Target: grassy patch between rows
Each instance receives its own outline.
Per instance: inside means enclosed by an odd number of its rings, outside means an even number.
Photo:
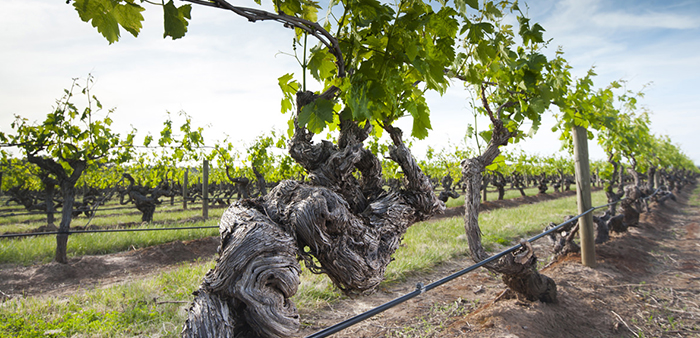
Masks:
[[[464,205],[464,195],[459,196],[461,197],[455,199],[451,198],[446,202],[446,207],[456,207]],[[522,197],[519,191],[515,189],[505,190],[504,199],[512,199]],[[533,196],[538,194],[539,192],[538,188],[534,187],[529,188],[523,189],[527,196]],[[488,201],[493,201],[497,200],[498,196],[498,192],[496,192],[489,190],[487,194]],[[551,188],[548,192],[552,192]]]
[[[101,227],[111,227],[129,224],[137,224],[141,222],[141,213],[134,208],[129,208],[125,209],[98,211],[92,220],[88,217],[82,214],[72,219],[71,227],[83,227],[87,225]],[[5,216],[0,219],[0,233],[16,233],[27,232],[46,224],[46,215],[42,214],[35,214],[31,215],[23,215]],[[167,205],[168,206],[158,206],[154,214],[153,219],[153,223],[175,223],[202,216],[202,209],[190,209],[184,210],[179,206],[175,207]],[[209,208],[209,217],[218,218],[222,215],[226,208]],[[55,223],[57,227],[61,217],[61,213],[55,213]]]
[[[134,281],[126,284],[80,292],[63,299],[58,299],[51,297],[34,297],[15,299],[3,303],[0,307],[0,337],[130,337],[143,335],[152,336],[177,336],[184,321],[185,310],[192,297],[191,293],[201,281],[203,275],[214,266],[214,261],[185,264],[152,278]]]
[[[147,247],[179,240],[183,241],[218,235],[218,228],[204,229],[124,232],[75,234],[69,236],[67,251],[69,258],[84,255],[96,255],[112,253]],[[0,240],[0,263],[10,263],[27,265],[50,262],[55,257],[56,240],[55,236],[37,236],[18,239]],[[218,218],[211,218],[202,222],[180,224],[181,227],[202,226],[218,226]],[[146,229],[162,227],[173,227],[172,223],[163,225],[146,225],[137,227],[134,229]]]
[[[185,311],[192,299],[191,292],[197,289],[206,271],[213,267],[214,260],[181,265],[152,278],[138,280],[121,285],[86,290],[62,299],[47,297],[16,298],[0,304],[0,336],[48,337],[86,336],[95,337],[178,336],[185,317]],[[427,270],[439,263],[468,252],[461,216],[416,224],[409,229],[400,248],[394,256],[395,260],[388,266],[385,283],[393,283],[403,280],[412,273]],[[495,249],[502,244],[540,232],[548,222],[560,222],[565,215],[576,213],[575,196],[509,209],[498,209],[480,214],[480,220],[485,246]],[[325,275],[314,275],[305,270],[301,277],[301,284],[294,300],[299,308],[314,309],[343,297]],[[601,191],[593,194],[593,205],[604,204],[605,196]]]

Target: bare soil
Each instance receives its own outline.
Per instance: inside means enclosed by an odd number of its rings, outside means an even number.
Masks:
[[[613,234],[611,241],[596,247],[598,265],[594,268],[582,267],[579,255],[568,255],[552,263],[542,272],[557,281],[559,296],[557,304],[546,304],[514,298],[509,295],[499,277],[483,269],[477,270],[334,335],[333,337],[650,337],[700,337],[700,214],[700,207],[687,205],[692,187],[686,187],[675,202],[669,200],[663,205],[653,205],[651,213],[642,214],[639,226],[624,234]],[[214,237],[186,242],[178,242],[110,255],[73,258],[66,266],[55,263],[26,267],[0,265],[0,299],[5,295],[66,295],[98,285],[108,285],[156,274],[180,262],[214,257],[219,239]],[[413,291],[417,282],[427,284],[473,264],[469,257],[462,257],[439,265],[429,273],[411,275],[406,282],[384,285],[372,295],[345,299],[315,311],[301,309],[304,326],[301,334],[305,336]],[[484,207],[510,207],[560,196],[550,194],[505,201],[484,202]],[[544,263],[548,263],[549,243],[544,239],[534,245]],[[459,208],[453,208],[443,217],[460,216]]]
[[[218,237],[209,237],[201,239],[183,242],[177,241],[156,246],[113,254],[94,256],[83,256],[70,259],[67,264],[51,263],[25,267],[6,264],[0,267],[0,291],[6,295],[11,296],[21,295],[28,296],[49,295],[54,296],[66,295],[98,285],[105,286],[145,277],[159,273],[164,269],[169,269],[182,262],[194,261],[201,258],[208,259],[215,255],[219,242]]]

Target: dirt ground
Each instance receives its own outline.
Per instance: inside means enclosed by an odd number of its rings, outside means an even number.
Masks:
[[[332,337],[657,337],[700,337],[700,207],[687,205],[692,187],[686,187],[676,201],[668,201],[663,205],[653,205],[651,213],[642,214],[639,227],[631,228],[628,233],[613,235],[611,241],[596,247],[598,265],[594,268],[582,267],[579,255],[569,255],[544,268],[543,273],[553,278],[558,286],[558,304],[545,304],[500,296],[505,288],[499,277],[483,269],[477,270],[340,332]],[[64,295],[99,284],[103,286],[150,275],[180,262],[213,256],[218,245],[217,237],[187,242],[176,242],[155,247],[102,256],[88,256],[71,259],[67,266],[54,263],[28,267],[0,266],[0,297],[20,295]],[[303,327],[301,335],[306,336],[412,291],[418,281],[427,284],[471,265],[472,261],[467,256],[441,264],[429,273],[411,276],[406,282],[384,286],[371,295],[352,299],[344,299],[315,312],[301,311]],[[557,196],[531,197],[514,201],[494,201],[485,203],[484,208],[511,207]],[[549,260],[547,239],[542,239],[535,246],[544,266]],[[449,210],[446,216],[460,215],[459,210]]]
[[[84,256],[69,259],[68,264],[51,263],[26,267],[5,264],[0,266],[0,296],[15,296],[20,295],[29,296],[46,295],[57,296],[66,295],[98,285],[105,286],[145,277],[159,273],[164,269],[171,268],[181,262],[193,261],[199,258],[207,259],[215,255],[219,242],[218,237],[208,237],[202,239],[184,242],[178,241],[152,247],[113,254],[96,256]]]

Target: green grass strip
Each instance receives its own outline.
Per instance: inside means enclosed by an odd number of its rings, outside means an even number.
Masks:
[[[174,230],[102,233],[73,234],[68,238],[67,254],[69,258],[84,255],[100,255],[142,248],[172,242],[178,240],[185,241],[218,235],[218,228],[205,229]],[[50,262],[55,256],[56,236],[37,236],[24,238],[0,240],[0,263],[10,263],[27,265]],[[211,218],[203,222],[181,224],[182,227],[191,226],[214,226],[218,225],[219,218]],[[171,227],[173,224],[167,225],[149,225],[137,227],[135,229],[166,227]]]
[[[0,307],[0,337],[69,337],[73,336],[106,337],[122,337],[145,336],[172,337],[178,336],[184,319],[185,310],[192,298],[191,294],[201,282],[202,276],[214,266],[214,261],[203,263],[182,264],[176,268],[152,278],[134,281],[126,284],[80,292],[63,299],[48,297],[34,297],[14,299],[6,302]]]
[[[137,280],[121,285],[88,290],[60,299],[53,297],[34,297],[13,299],[5,302],[0,306],[0,337],[64,337],[77,335],[103,337],[122,337],[143,336],[178,337],[185,318],[185,310],[192,299],[191,292],[197,289],[204,274],[215,265],[212,261],[184,264],[152,278]],[[427,270],[439,263],[468,252],[462,216],[448,219],[420,223],[409,228],[402,245],[394,256],[395,260],[388,266],[385,283],[394,283],[403,280],[412,273]],[[504,244],[539,232],[550,222],[560,222],[565,215],[576,214],[576,200],[574,196],[510,209],[499,209],[479,214],[485,247],[496,249],[499,244]],[[333,286],[325,275],[314,275],[305,270],[301,277],[301,284],[294,300],[300,309],[314,309],[342,298],[341,293]],[[603,192],[595,192],[593,196],[593,205],[600,205],[606,203]]]
[[[120,210],[97,212],[95,217],[91,221],[85,215],[81,215],[73,219],[71,223],[71,227],[85,226],[89,224],[100,227],[118,226],[124,224],[137,224],[141,222],[141,213],[134,208]],[[35,229],[42,225],[46,225],[46,215],[26,215],[22,216],[15,216],[0,218],[0,233],[6,233],[10,232],[14,233],[25,232]],[[168,206],[158,206],[154,214],[153,219],[153,223],[175,223],[202,216],[202,209],[192,209],[184,210]],[[219,218],[227,208],[210,208],[208,213],[211,218]],[[57,227],[61,217],[60,213],[57,213],[55,223]]]
[[[446,203],[446,207],[456,207],[464,205],[464,195],[461,195],[459,198],[455,199],[450,198]],[[506,190],[503,199],[505,200],[518,198],[522,196],[518,189],[512,189],[510,190]],[[524,189],[526,196],[535,196],[539,193],[539,189],[535,187],[532,187]],[[498,200],[498,193],[490,191],[487,194],[487,201],[494,201]],[[554,191],[551,187],[547,192],[550,193]],[[572,186],[571,189],[575,191],[575,186]],[[483,197],[483,191],[482,194]]]

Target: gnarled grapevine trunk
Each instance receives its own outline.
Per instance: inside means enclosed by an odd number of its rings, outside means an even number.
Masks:
[[[538,187],[538,194],[546,194],[548,187],[548,181],[546,173],[542,173],[538,178],[537,183],[538,181],[537,189]]]
[[[514,173],[512,177],[514,184],[514,186],[518,189],[521,194],[522,197],[525,197],[526,195],[524,191],[525,185],[523,182],[523,175],[519,173]]]
[[[473,259],[477,262],[490,258],[481,244],[481,231],[478,224],[479,206],[479,193],[481,189],[481,176],[485,169],[500,153],[499,146],[505,145],[513,134],[503,127],[499,120],[491,119],[495,122],[491,140],[482,155],[462,161],[462,174],[466,182],[465,207],[464,221],[470,250]],[[505,256],[496,261],[485,266],[489,270],[503,274],[502,278],[505,284],[513,290],[531,300],[539,300],[543,302],[555,302],[557,298],[556,284],[552,279],[539,273],[536,266],[537,259],[529,243],[525,241],[521,249]]]
[[[611,174],[610,180],[605,183],[605,193],[607,198],[607,202],[611,205],[608,206],[608,214],[611,216],[615,216],[617,203],[613,203],[619,200],[624,195],[619,193],[615,193],[613,190],[616,180],[622,180],[622,176],[618,176],[619,171],[618,170],[619,162],[614,159],[614,153],[608,153],[608,161],[613,167]]]
[[[67,247],[68,235],[72,218],[73,207],[75,200],[75,186],[78,180],[87,166],[86,161],[78,160],[73,160],[68,162],[73,171],[68,175],[62,165],[49,158],[38,156],[30,155],[28,157],[28,161],[35,164],[45,171],[54,175],[61,189],[63,196],[62,216],[59,226],[59,233],[56,238],[57,245],[56,250],[55,261],[63,264],[67,263]]]
[[[548,235],[553,245],[552,252],[557,256],[561,256],[570,253],[576,253],[580,252],[580,246],[574,242],[574,239],[579,230],[579,222],[576,220]],[[595,244],[601,244],[606,242],[610,239],[608,226],[610,217],[606,212],[602,217],[593,216],[593,220],[595,225]],[[544,231],[547,231],[558,225],[554,223],[550,223],[550,225],[546,227]],[[564,222],[568,221],[575,216],[569,215],[564,218]]]
[[[513,290],[531,300],[539,300],[545,302],[555,302],[557,297],[556,283],[550,278],[537,272],[537,259],[528,243],[520,250],[505,256],[493,263],[486,265],[486,269],[503,274],[502,278],[505,284]],[[479,262],[490,257],[486,252],[481,243],[481,232],[478,222],[479,208],[480,177],[485,167],[485,155],[489,155],[486,151],[482,156],[462,161],[463,175],[466,179],[467,183],[465,198],[465,214],[464,219],[470,251],[474,260]],[[499,153],[496,147],[494,158]]]
[[[454,199],[459,198],[459,193],[455,191],[452,185],[453,183],[453,179],[449,173],[442,178],[441,182],[443,189],[438,196],[438,199],[446,203],[450,197]]]
[[[237,199],[240,200],[241,198],[246,199],[249,197],[248,192],[250,180],[243,176],[234,178],[230,175],[229,171],[230,167],[228,165],[226,168],[226,174],[230,181],[234,183],[237,189]]]
[[[497,188],[498,192],[498,199],[499,201],[504,199],[505,191],[506,180],[504,176],[500,172],[496,171],[495,174],[496,177],[492,180],[492,184]]]
[[[130,174],[126,173],[122,176],[130,182],[126,190],[125,194],[129,196],[130,200],[133,200],[136,207],[142,214],[141,218],[142,222],[151,222],[156,208],[156,205],[160,203],[158,200],[161,194],[158,188],[151,189],[149,197],[147,192],[140,191],[135,186],[135,180]],[[123,202],[123,194],[120,203],[125,205],[128,202]]]
[[[484,202],[488,201],[487,193],[488,187],[489,182],[490,184],[490,179],[489,175],[483,175],[482,173],[482,184],[481,188],[483,192],[483,200]]]
[[[623,217],[622,221],[627,227],[632,226],[637,226],[639,221],[640,213],[641,209],[639,206],[639,202],[642,197],[642,194],[639,188],[635,185],[629,185],[625,187],[625,199],[621,201],[620,206],[620,210]]]
[[[54,223],[55,221],[55,207],[54,203],[55,189],[56,185],[58,185],[58,181],[50,177],[47,172],[43,172],[40,176],[42,183],[44,184],[45,194],[44,202],[47,215],[47,227],[55,227]]]
[[[258,189],[258,193],[261,197],[262,196],[266,195],[267,193],[266,181],[263,174],[258,170],[257,166],[253,165],[252,164],[252,169],[256,178],[256,184]]]
[[[296,258],[298,253],[294,237],[267,216],[260,201],[243,200],[235,202],[223,215],[220,223],[221,243],[216,268],[208,272],[200,288],[195,294],[195,300],[188,313],[188,317],[183,332],[183,336],[194,337],[234,337],[243,336],[288,337],[295,333],[299,326],[299,317],[293,303],[288,299],[296,293],[299,282],[300,267]]]
[[[299,329],[299,316],[290,298],[296,293],[300,269],[296,258],[301,257],[312,272],[327,274],[334,283],[347,294],[370,291],[382,281],[384,272],[408,227],[417,221],[423,220],[444,209],[444,204],[436,198],[429,180],[422,172],[401,139],[401,130],[385,125],[395,145],[390,150],[390,157],[401,166],[405,179],[399,190],[384,191],[380,161],[361,144],[368,137],[369,127],[361,128],[355,123],[343,120],[337,146],[327,141],[316,144],[311,143],[312,134],[297,125],[289,146],[290,155],[308,171],[308,182],[282,181],[266,195],[253,200],[237,201],[225,212],[220,223],[221,245],[216,267],[208,273],[196,295],[183,330],[183,337],[290,337]],[[316,98],[312,93],[302,92],[297,95],[297,107],[302,107]]]

